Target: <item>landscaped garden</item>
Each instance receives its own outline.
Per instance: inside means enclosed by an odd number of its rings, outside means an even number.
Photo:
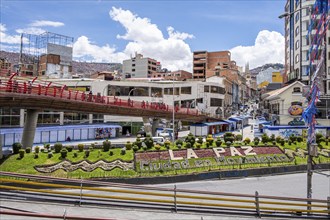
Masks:
[[[138,137],[134,143],[127,142],[125,148],[115,148],[109,140],[104,141],[102,146],[97,147],[93,144],[86,146],[82,144],[75,146],[63,146],[60,142],[51,146],[45,143],[43,147],[35,147],[33,152],[30,148],[23,149],[20,143],[14,143],[13,148],[13,154],[3,160],[0,167],[1,171],[13,172],[29,174],[36,174],[60,177],[77,178],[121,178],[175,175],[196,173],[220,170],[234,170],[264,167],[282,166],[306,164],[307,160],[306,140],[298,136],[291,136],[286,141],[281,137],[263,135],[262,137],[251,140],[247,138],[243,140],[241,135],[235,135],[228,132],[221,138],[213,138],[210,134],[204,143],[202,137],[196,137],[190,134],[183,140],[178,140],[173,144],[166,140],[164,146],[155,144],[149,135],[142,141]],[[330,163],[330,140],[317,133],[318,156],[313,158],[314,163]]]

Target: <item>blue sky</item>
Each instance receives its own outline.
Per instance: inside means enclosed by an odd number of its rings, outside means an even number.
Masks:
[[[74,59],[84,60],[85,59],[102,62],[121,62],[136,51],[161,61],[164,67],[190,70],[192,62],[192,52],[198,50],[218,51],[225,50],[230,50],[233,57],[241,67],[247,62],[253,67],[269,62],[283,62],[284,52],[284,21],[277,18],[284,10],[285,0],[256,0],[180,1],[111,1],[73,0],[69,1],[61,0],[36,1],[26,0],[17,1],[13,0],[1,0],[1,50],[16,50],[18,45],[13,39],[17,39],[20,32],[34,33],[38,34],[43,31],[48,31],[74,37]]]

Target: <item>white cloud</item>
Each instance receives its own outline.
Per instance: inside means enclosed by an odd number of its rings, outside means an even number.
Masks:
[[[236,62],[238,66],[244,66],[248,61],[251,69],[262,65],[268,63],[284,63],[284,47],[285,41],[284,37],[280,33],[273,31],[263,30],[259,32],[255,41],[255,45],[251,46],[239,46],[235,47],[230,50],[232,55],[231,58]]]
[[[6,25],[1,23],[0,24],[0,34],[1,44],[5,43],[8,44],[19,44],[21,40],[21,36],[19,35],[9,35],[6,33],[7,31]]]
[[[77,41],[74,44],[74,57],[80,58],[85,57],[91,57],[95,60],[100,61],[117,62],[121,62],[126,59],[135,54],[135,52],[143,54],[145,57],[149,57],[157,60],[161,62],[162,66],[174,71],[175,70],[182,69],[192,71],[192,53],[190,47],[184,40],[191,38],[193,38],[193,35],[186,33],[175,31],[173,27],[168,27],[167,32],[168,38],[165,38],[161,30],[147,18],[141,18],[131,12],[131,11],[113,7],[109,13],[110,17],[115,21],[119,22],[125,29],[126,33],[122,35],[117,35],[117,38],[128,41],[124,51],[120,52],[116,52],[115,49],[107,45],[101,47],[94,44],[85,36],[79,37]]]
[[[40,28],[34,27],[30,27],[26,28],[16,29],[16,32],[22,34],[20,33],[30,34],[39,35],[47,31],[45,30]]]
[[[75,58],[79,58],[81,60],[89,60],[92,58],[93,61],[98,62],[122,62],[122,60],[128,58],[122,53],[116,53],[114,48],[112,48],[108,45],[102,46],[103,47],[98,46],[93,43],[85,36],[80,36],[74,44],[73,47],[73,55]]]
[[[60,22],[53,21],[41,20],[38,20],[34,21],[34,22],[30,24],[30,26],[35,27],[50,26],[55,27],[59,27],[64,26],[64,23]]]

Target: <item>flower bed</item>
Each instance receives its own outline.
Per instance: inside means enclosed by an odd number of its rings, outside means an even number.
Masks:
[[[166,160],[170,159],[170,155],[169,151],[161,151],[159,152],[149,152],[135,153],[135,158],[137,162],[142,160],[147,161]],[[266,147],[253,147],[253,151],[251,152],[255,152],[257,155],[270,154],[284,154],[284,153],[279,147],[275,146],[268,146]],[[216,157],[216,155],[213,149],[193,149],[194,152],[197,156],[199,158]],[[174,150],[173,152],[173,156],[176,157],[181,157],[186,158],[187,153],[187,149],[183,149],[185,150]],[[231,153],[230,148],[224,148],[225,152],[220,154],[223,156],[232,156]],[[243,155],[246,150],[247,149],[243,149],[240,147],[235,147],[236,150]]]

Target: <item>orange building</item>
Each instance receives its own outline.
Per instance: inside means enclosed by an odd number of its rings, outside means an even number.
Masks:
[[[205,51],[195,51],[193,54],[193,78],[196,79],[204,79],[213,76],[221,76],[229,74],[233,71],[237,72],[238,71],[238,67],[236,66],[236,62],[231,60],[231,53],[228,51],[209,52]]]

